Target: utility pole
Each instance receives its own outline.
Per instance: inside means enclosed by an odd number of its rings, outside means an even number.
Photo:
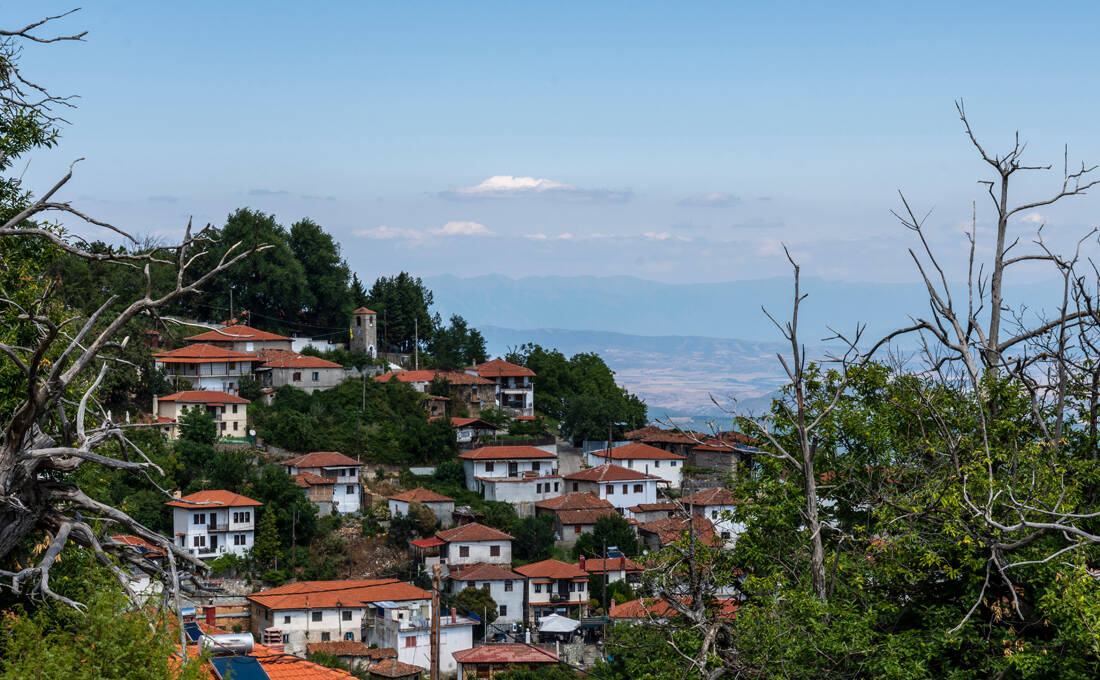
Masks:
[[[606,539],[603,542],[603,601],[604,615],[609,616],[608,601],[608,560]]]
[[[230,312],[229,319],[232,320],[234,319],[233,289],[231,285],[229,288],[229,295],[230,301],[229,310]]]
[[[296,507],[292,509],[292,543],[291,547],[292,563],[292,567],[296,567],[296,520],[298,512]]]
[[[418,319],[414,318],[414,370],[419,370],[418,361]]]
[[[440,620],[440,564],[432,564],[432,587],[430,641],[430,680],[440,680],[440,647],[439,642]]]

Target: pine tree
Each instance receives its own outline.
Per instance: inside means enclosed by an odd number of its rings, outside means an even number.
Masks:
[[[252,551],[252,556],[257,565],[270,565],[279,554],[280,544],[274,510],[269,508],[264,510],[258,526],[258,533]]]

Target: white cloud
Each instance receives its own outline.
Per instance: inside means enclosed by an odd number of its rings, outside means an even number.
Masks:
[[[678,202],[679,205],[689,207],[727,207],[735,205],[741,202],[740,198],[732,194],[721,192],[713,192],[697,196],[684,198]]]
[[[480,223],[472,221],[449,221],[442,228],[432,230],[433,234],[452,236],[469,236],[490,235],[493,233],[484,225]]]
[[[1029,212],[1019,218],[1019,222],[1035,225],[1041,225],[1049,222],[1049,218],[1037,212]]]
[[[388,227],[383,224],[375,228],[357,230],[353,233],[357,236],[377,240],[422,240],[426,235],[422,232],[414,230]]]
[[[497,175],[487,178],[477,185],[439,192],[441,197],[456,200],[464,200],[502,198],[539,197],[570,201],[599,201],[622,202],[628,200],[632,195],[631,190],[593,189],[582,189],[569,184],[545,178],[537,178],[529,176]]]

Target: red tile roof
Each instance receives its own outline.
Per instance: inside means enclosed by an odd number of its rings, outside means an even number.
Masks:
[[[677,510],[676,504],[671,502],[660,502],[658,503],[643,503],[629,508],[633,513],[646,512],[655,512],[659,511],[672,512]]]
[[[248,595],[247,599],[270,609],[333,608],[339,606],[361,606],[371,602],[423,600],[432,598],[429,592],[395,579],[375,579],[369,580],[305,581],[286,585]]]
[[[512,536],[502,531],[474,522],[436,533],[436,537],[446,542],[467,542],[490,541],[513,540]]]
[[[591,455],[614,460],[686,460],[686,457],[646,444],[636,442],[612,448],[609,455],[607,449],[593,451]]]
[[[493,429],[495,430],[502,429],[489,422],[478,418],[466,417],[453,417],[450,419],[453,427],[458,428],[474,426],[480,427],[484,429]]]
[[[558,663],[559,659],[555,654],[532,645],[518,644],[491,644],[454,652],[453,657],[460,664],[505,664]]]
[[[394,379],[404,383],[430,382],[438,377],[456,385],[494,385],[493,381],[476,376],[461,372],[453,371],[423,370],[399,371],[390,372],[374,377],[375,381],[384,383]]]
[[[433,536],[422,539],[410,540],[409,544],[417,548],[426,549],[441,546],[445,544],[445,542]]]
[[[624,569],[629,572],[639,572],[643,570],[640,565],[626,557],[616,557],[614,558],[586,558],[584,564],[583,570],[590,574],[597,573],[601,574],[608,571],[619,571]],[[577,567],[580,568],[579,562]]]
[[[547,509],[556,511],[567,510],[613,509],[615,505],[591,492],[571,492],[558,497],[535,502],[535,508]]]
[[[564,525],[594,525],[598,519],[605,516],[619,515],[613,507],[611,508],[573,510],[561,510],[556,513],[558,521]]]
[[[581,470],[575,473],[565,476],[565,479],[576,481],[604,482],[646,480],[661,480],[659,477],[609,463],[600,466]]]
[[[692,495],[681,499],[683,505],[709,506],[722,505],[733,505],[737,503],[730,491],[724,488],[712,488],[699,491]]]
[[[510,569],[500,565],[485,563],[477,563],[468,565],[463,565],[450,568],[447,578],[454,581],[483,581],[506,580],[522,580],[523,576]]]
[[[400,661],[395,658],[388,658],[368,668],[367,672],[373,676],[392,678],[401,678],[415,674],[419,677],[428,669],[418,666],[405,663]]]
[[[187,390],[160,397],[157,401],[164,402],[197,403],[216,405],[229,403],[246,404],[252,403],[248,400],[238,396],[219,391],[207,390]]]
[[[308,488],[309,486],[324,485],[336,485],[336,479],[328,478],[305,471],[301,471],[290,478],[294,481],[295,485],[301,488]]]
[[[199,510],[218,507],[237,507],[262,506],[263,503],[226,490],[203,490],[166,503],[169,506]]]
[[[196,344],[168,351],[153,354],[155,361],[163,363],[197,363],[252,362],[260,360],[254,355],[208,344]]]
[[[481,364],[469,367],[465,370],[474,371],[480,376],[484,378],[491,379],[499,377],[535,377],[536,373],[528,368],[511,363],[499,358],[496,358]]]
[[[656,535],[661,545],[667,545],[687,534],[689,530],[688,519],[682,516],[673,516],[638,525],[639,532],[651,533]],[[714,532],[713,525],[709,519],[698,515],[691,515],[691,524],[694,528],[696,541],[704,541],[719,542],[721,541]]]
[[[288,467],[292,466],[300,469],[309,468],[340,467],[361,467],[363,464],[338,452],[311,452],[309,454],[281,462],[281,465]]]
[[[342,365],[316,357],[285,350],[276,350],[268,349],[257,353],[265,362],[261,367],[269,368],[342,368]]]
[[[346,671],[330,668],[284,653],[279,653],[267,647],[260,645],[255,645],[251,655],[260,658],[260,664],[271,680],[354,680],[355,676]]]
[[[650,617],[659,618],[668,618],[678,615],[667,600],[652,598],[638,598],[624,603],[620,605],[612,604],[609,611],[609,617],[613,619],[637,619]],[[727,597],[716,598],[720,618],[734,618],[740,603],[736,599]]]
[[[505,446],[483,447],[459,454],[459,458],[467,460],[503,460],[526,459],[556,459],[558,455],[530,446],[516,445],[518,446]]]
[[[388,497],[389,500],[424,503],[425,502],[454,502],[454,499],[442,495],[428,489],[420,487]]]
[[[291,341],[291,338],[260,330],[241,324],[236,324],[219,329],[215,329],[186,338],[184,342],[223,342],[246,341]]]
[[[541,561],[518,567],[513,570],[529,578],[539,578],[562,579],[587,578],[587,573],[575,565],[551,559]]]
[[[115,541],[140,548],[145,550],[151,555],[165,555],[164,551],[141,537],[130,535],[115,535],[110,537]]]
[[[353,311],[353,314],[375,314],[377,313],[365,307],[359,307]]]
[[[397,658],[397,651],[392,648],[369,648],[365,643],[346,640],[318,642],[307,643],[307,653],[319,652],[339,656],[365,657],[374,659]]]

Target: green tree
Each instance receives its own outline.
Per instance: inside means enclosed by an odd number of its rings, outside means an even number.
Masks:
[[[460,370],[476,362],[481,364],[488,359],[485,340],[477,329],[469,327],[465,319],[458,315],[451,315],[449,326],[439,325],[431,335],[427,348],[432,358],[432,366],[439,369],[452,370]]]
[[[280,553],[280,539],[274,510],[266,507],[261,513],[257,529],[255,541],[251,551],[252,558],[259,566],[271,566]]]
[[[461,462],[454,460],[446,460],[439,463],[436,467],[433,475],[435,479],[444,484],[460,488],[464,487],[465,483],[465,473]]]
[[[517,520],[511,533],[514,537],[513,544],[513,555],[515,559],[531,562],[549,559],[552,555],[555,540],[554,521],[553,517],[549,515],[538,515]]]
[[[260,383],[257,379],[250,375],[239,377],[238,384],[238,392],[239,396],[252,402],[259,401],[263,396],[262,388]]]
[[[482,521],[485,525],[496,528],[509,533],[519,520],[514,506],[509,503],[497,501],[486,501],[484,507],[484,517]]]
[[[540,664],[535,666],[523,667],[515,667],[496,674],[494,678],[498,680],[579,680],[585,676],[580,672],[562,664]]]
[[[379,326],[379,343],[389,351],[412,352],[418,338],[422,349],[433,334],[438,321],[430,313],[433,297],[432,292],[426,288],[420,278],[402,272],[396,276],[378,278],[370,289],[366,306],[377,313]]]
[[[307,545],[317,532],[317,508],[294,483],[283,467],[275,465],[267,465],[262,468],[249,495],[264,504],[265,512],[274,516],[281,547],[290,547],[293,538],[297,545]]]
[[[493,623],[498,617],[498,606],[487,589],[467,587],[453,597],[452,602],[460,611],[475,615],[483,620],[483,625]]]
[[[201,480],[206,478],[216,452],[217,429],[213,416],[202,406],[185,409],[177,418],[179,437],[174,446],[184,469],[179,480],[181,487],[192,491],[196,488],[202,488]]]
[[[318,327],[343,328],[349,323],[354,305],[349,289],[349,268],[340,256],[340,247],[328,233],[307,217],[291,226],[288,240],[291,251],[304,270],[307,284],[313,303],[306,318]]]
[[[592,531],[581,535],[573,547],[572,553],[575,560],[581,555],[588,557],[602,558],[605,544],[608,549],[615,547],[628,557],[635,557],[639,552],[639,547],[635,530],[625,519],[617,515],[608,515],[598,518]]]

